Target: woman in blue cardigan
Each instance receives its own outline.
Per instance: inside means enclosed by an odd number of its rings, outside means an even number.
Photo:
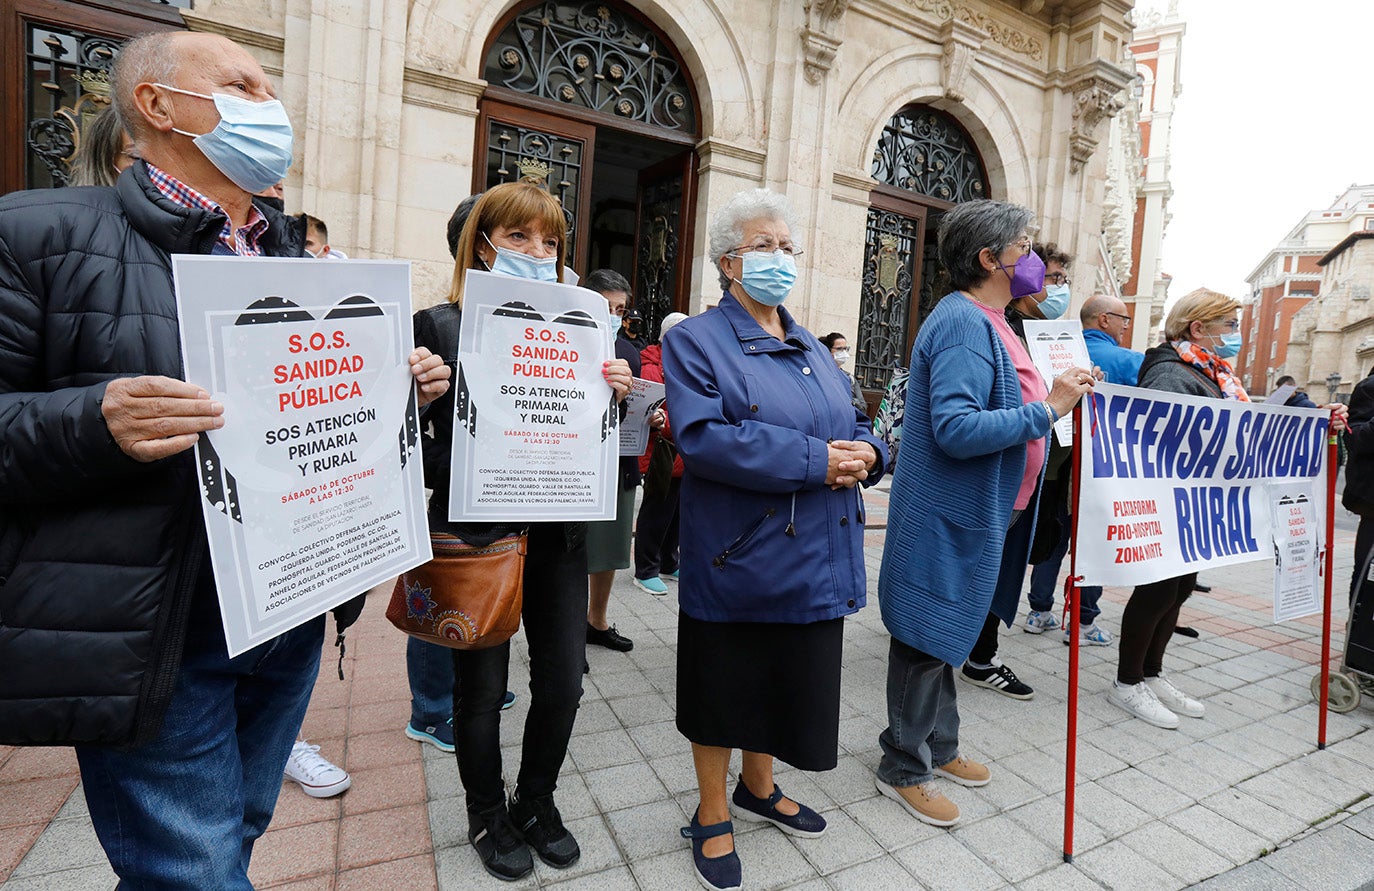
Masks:
[[[990,780],[988,768],[959,754],[957,705],[953,669],[966,661],[988,615],[1005,546],[1024,550],[1016,559],[1024,566],[1030,538],[1008,542],[1008,530],[1031,502],[1045,460],[1045,438],[1055,420],[1070,411],[1094,380],[1090,370],[1075,367],[1058,376],[1048,394],[1025,349],[1005,320],[1004,309],[1013,299],[1041,290],[1044,270],[1026,233],[1032,213],[1016,205],[981,199],[956,206],[941,219],[938,250],[953,287],[924,322],[911,356],[902,444],[891,491],[889,522],[878,588],[882,616],[891,635],[887,692],[889,725],[879,738],[883,753],[876,780],[878,789],[923,821],[947,827],[958,820],[960,810],[930,782],[936,774],[965,786],[981,786]]]
[[[666,394],[684,467],[680,496],[680,600],[677,660],[677,727],[691,743],[700,796],[699,808],[682,834],[691,839],[695,874],[707,889],[739,889],[742,871],[734,846],[730,804],[740,819],[768,822],[793,835],[815,838],[826,829],[824,817],[785,796],[772,779],[774,757],[805,770],[832,770],[837,760],[843,617],[865,605],[866,587],[863,553],[864,510],[856,485],[875,483],[885,466],[886,449],[850,401],[850,386],[827,349],[782,306],[795,280],[797,254],[785,199],[764,189],[737,193],[713,217],[708,241],[725,292],[716,308],[678,323],[661,341]],[[743,750],[739,783],[727,799],[727,775],[733,748]]]

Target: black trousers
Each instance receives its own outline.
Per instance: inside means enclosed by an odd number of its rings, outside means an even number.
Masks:
[[[665,499],[652,498],[646,493],[642,501],[635,528],[634,562],[636,578],[645,579],[657,577],[660,573],[670,574],[678,569],[679,545],[679,499],[681,478],[672,478]]]
[[[554,793],[581,699],[588,601],[587,558],[583,543],[569,552],[562,523],[550,523],[531,526],[524,575],[522,620],[529,647],[530,667],[530,703],[524,729],[517,788],[523,798],[535,798]],[[505,802],[499,727],[502,703],[508,687],[510,642],[487,650],[452,650],[454,670],[453,713],[457,762],[469,813],[483,812]]]
[[[1001,621],[996,615],[989,613],[969,657],[968,662],[985,665],[991,663],[996,656],[998,649],[998,627]]]
[[[1185,575],[1135,587],[1123,614],[1119,644],[1119,661],[1117,679],[1120,684],[1136,684],[1160,674],[1165,651],[1176,626],[1182,604],[1192,593],[1197,577],[1196,572]]]
[[[1361,517],[1357,529],[1354,550],[1354,565],[1351,582],[1349,598],[1352,607],[1356,592],[1359,586],[1362,570],[1371,550],[1374,546],[1374,516],[1369,517]],[[1374,583],[1371,583],[1371,591],[1374,591]]]

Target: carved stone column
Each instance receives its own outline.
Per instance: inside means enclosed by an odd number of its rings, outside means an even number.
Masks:
[[[1071,82],[1069,90],[1073,97],[1072,128],[1070,138],[1071,172],[1079,172],[1098,146],[1100,126],[1104,120],[1115,115],[1125,104],[1124,90],[1126,83],[1121,69],[1100,61],[1073,73],[1081,76]]]
[[[833,65],[835,57],[842,42],[842,19],[852,0],[811,0],[806,6],[806,23],[801,32],[801,39],[803,51],[803,73],[808,84],[817,85]]]

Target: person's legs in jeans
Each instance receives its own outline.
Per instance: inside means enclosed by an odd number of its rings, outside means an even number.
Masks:
[[[1001,621],[996,615],[989,613],[967,661],[974,666],[989,666],[996,657],[998,649],[998,627]]]
[[[894,638],[890,645],[887,685],[888,726],[880,735],[879,740],[883,753],[877,772],[879,781],[898,788],[920,785],[932,781],[934,767],[946,765],[958,757],[959,716],[952,667],[942,661],[902,643]]]
[[[157,738],[130,751],[94,746],[77,746],[84,791],[96,832],[123,887],[250,889],[247,871],[253,845],[269,823],[280,790],[283,769],[307,707],[318,672],[325,626],[322,616],[232,659],[228,658],[216,610],[195,610],[173,696]]]
[[[450,649],[410,636],[406,649],[406,665],[412,699],[410,725],[418,730],[442,725],[452,717],[454,680],[453,660]]]
[[[1079,597],[1080,603],[1079,612],[1081,628],[1086,628],[1094,625],[1101,612],[1099,605],[1103,590],[1101,586],[1084,586],[1079,588]]]

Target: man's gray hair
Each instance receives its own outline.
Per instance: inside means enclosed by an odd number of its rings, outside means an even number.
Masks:
[[[719,277],[721,287],[728,290],[732,281],[720,268],[719,260],[741,245],[744,234],[744,223],[757,219],[779,220],[788,226],[789,232],[796,229],[795,219],[787,199],[783,196],[770,190],[761,188],[736,192],[712,217],[709,228],[708,251]]]
[[[999,257],[1030,225],[1033,215],[1030,209],[1011,203],[982,199],[958,204],[940,219],[938,234],[938,256],[950,279],[950,286],[956,290],[969,289],[990,277],[980,262],[979,253],[986,248]]]
[[[178,64],[178,58],[174,45],[178,31],[164,31],[145,34],[134,38],[125,44],[116,58],[113,66],[112,93],[115,109],[123,127],[137,146],[146,132],[146,123],[134,104],[134,88],[141,83],[160,83],[175,86]]]

